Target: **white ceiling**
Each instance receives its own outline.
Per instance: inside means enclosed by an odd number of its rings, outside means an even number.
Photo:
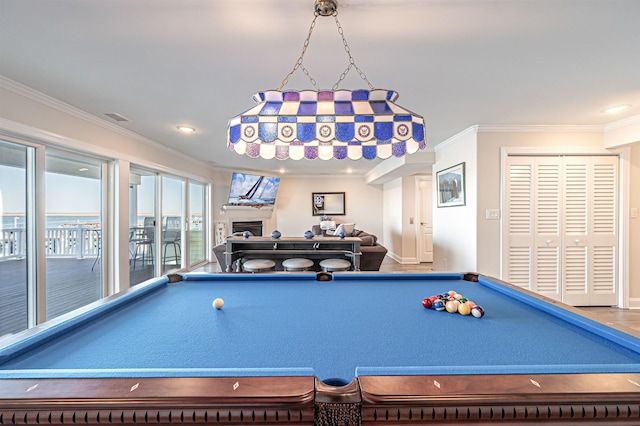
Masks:
[[[362,175],[379,161],[308,161],[248,159],[226,149],[227,120],[255,105],[252,96],[255,92],[277,88],[291,70],[300,53],[313,16],[313,0],[0,0],[0,74],[108,121],[104,113],[117,112],[132,121],[118,125],[144,137],[221,167],[275,172],[282,168],[293,174],[342,174],[349,168]],[[337,12],[354,59],[374,86],[399,92],[398,105],[425,116],[429,148],[473,125],[601,125],[640,113],[640,0],[341,0]],[[333,18],[318,18],[304,64],[321,88],[331,88],[349,63]],[[305,75],[299,70],[284,88],[296,90],[313,88]],[[339,88],[348,89],[368,88],[353,69]],[[620,104],[633,104],[629,109],[615,116],[601,113],[601,109]],[[184,135],[175,129],[181,123],[197,128],[196,134]]]

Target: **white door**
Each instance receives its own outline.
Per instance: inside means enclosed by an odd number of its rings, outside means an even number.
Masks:
[[[416,178],[418,195],[417,199],[418,203],[418,226],[418,258],[419,262],[433,262],[433,225],[432,218],[433,214],[432,185],[432,176],[421,176]]]
[[[615,305],[617,286],[617,216],[618,158],[614,156],[509,156],[506,168],[506,181],[503,231],[504,239],[503,277],[509,282],[571,305]]]
[[[564,253],[565,265],[563,302],[573,305],[615,305],[617,285],[617,242],[618,238],[617,213],[618,198],[617,194],[618,168],[618,158],[611,156],[595,156],[591,157],[568,157],[564,158],[565,178]]]
[[[505,197],[507,204],[505,221],[507,240],[506,258],[503,262],[503,276],[508,282],[557,300],[561,300],[561,194],[560,187],[561,157],[525,157],[515,156],[509,158],[507,167],[508,179],[508,186]]]

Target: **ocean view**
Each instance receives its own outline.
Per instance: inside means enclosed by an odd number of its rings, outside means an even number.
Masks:
[[[76,214],[71,214],[67,215],[46,215],[46,228],[54,228],[73,225],[96,224],[100,224],[100,219],[98,215]],[[25,228],[25,216],[17,214],[10,214],[6,215],[2,215],[1,229]],[[201,220],[201,215],[193,215],[191,222],[191,229],[196,229],[200,228]],[[143,214],[138,216],[138,225],[142,226],[145,217],[152,216],[149,214]],[[171,214],[168,216],[179,216],[176,214]]]
[[[73,215],[52,215],[46,217],[46,228],[55,227],[59,227],[63,225],[67,225],[91,223],[99,223],[99,216],[94,215],[71,214]],[[25,228],[25,215],[2,215],[2,229],[13,228]]]

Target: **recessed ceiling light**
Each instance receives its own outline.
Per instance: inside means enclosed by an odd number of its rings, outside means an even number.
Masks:
[[[283,174],[287,171],[283,168],[280,168],[279,171],[279,173]]]
[[[191,133],[195,132],[196,129],[188,126],[177,126],[177,129],[185,133]]]
[[[632,105],[629,104],[624,104],[626,105],[621,105],[608,108],[602,110],[601,112],[604,113],[617,113],[627,109]]]
[[[87,168],[83,168],[85,167],[77,169],[81,172],[84,172],[90,170]]]

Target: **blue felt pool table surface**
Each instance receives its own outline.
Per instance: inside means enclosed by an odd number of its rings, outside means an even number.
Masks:
[[[50,327],[0,351],[0,378],[33,376],[50,377],[153,377],[314,375],[323,380],[336,378],[348,382],[358,375],[571,373],[594,372],[640,372],[640,339],[596,322],[483,277],[477,282],[464,281],[461,274],[378,274],[354,273],[334,274],[332,281],[317,281],[315,274],[192,274],[183,275],[184,281],[173,283],[158,279],[83,314],[75,319]],[[480,318],[426,309],[421,305],[422,298],[454,290],[485,308],[486,315]],[[212,301],[219,297],[226,301],[222,310],[212,308]]]

